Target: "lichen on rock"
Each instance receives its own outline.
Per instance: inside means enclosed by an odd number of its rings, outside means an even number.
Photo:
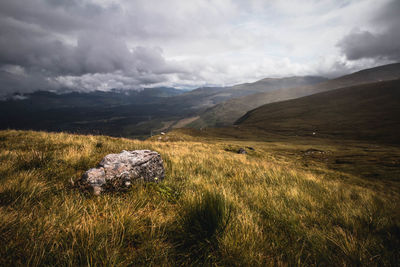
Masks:
[[[126,191],[134,182],[158,182],[164,179],[165,173],[162,158],[158,152],[147,150],[141,150],[125,151],[125,150],[118,154],[109,154],[104,157],[96,168],[92,168],[85,172],[77,183],[82,188],[89,189],[93,194],[98,195],[105,191]]]

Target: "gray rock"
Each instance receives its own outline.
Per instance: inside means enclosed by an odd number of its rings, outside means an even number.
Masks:
[[[237,153],[240,154],[247,154],[247,152],[244,148],[240,148]]]
[[[135,182],[158,182],[165,177],[163,163],[160,153],[148,150],[143,150],[125,151],[125,150],[118,154],[109,154],[102,159],[97,168],[90,169],[84,173],[78,183],[79,187],[88,189],[98,196],[103,191],[125,191]]]

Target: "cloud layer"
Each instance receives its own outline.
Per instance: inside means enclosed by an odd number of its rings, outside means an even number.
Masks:
[[[375,29],[367,30],[356,29],[344,37],[338,44],[342,51],[349,60],[371,59],[400,61],[400,1],[393,1],[386,5],[378,11],[376,15],[372,20],[375,25]]]
[[[29,92],[37,90],[71,91],[108,90],[112,88],[134,89],[157,86],[193,87],[208,85],[225,85],[256,80],[261,78],[294,75],[321,75],[334,76],[362,68],[399,60],[399,21],[396,16],[400,12],[398,1],[381,0],[378,5],[374,0],[349,1],[345,0],[306,0],[296,4],[292,1],[234,0],[211,1],[207,0],[182,1],[178,0],[159,1],[153,0],[5,0],[0,2],[0,95],[16,92]]]

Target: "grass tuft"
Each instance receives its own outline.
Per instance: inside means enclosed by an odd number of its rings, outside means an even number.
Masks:
[[[224,197],[220,193],[212,192],[207,192],[198,197],[197,197],[191,202],[184,206],[184,214],[182,218],[182,223],[187,239],[195,242],[209,242],[214,241],[218,236],[222,234],[230,220],[231,208],[227,203]]]
[[[206,191],[206,192],[185,203],[182,207],[182,215],[180,216],[179,223],[181,228],[178,236],[180,237],[178,248],[179,249],[186,253],[184,258],[192,263],[206,262],[212,259],[212,255],[218,248],[219,244],[219,240],[225,231],[231,219],[232,207],[227,201],[223,195],[217,192],[211,191],[213,192]]]

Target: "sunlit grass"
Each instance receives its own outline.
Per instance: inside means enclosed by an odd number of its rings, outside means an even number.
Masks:
[[[291,159],[273,154],[260,142],[253,144],[257,150],[246,155],[239,155],[227,149],[240,144],[224,141],[212,143],[182,141],[176,142],[139,141],[98,136],[85,136],[22,131],[0,131],[0,244],[0,266],[76,265],[144,265],[167,266],[192,264],[203,265],[329,265],[397,265],[399,261],[399,204],[390,197],[352,180],[335,179],[332,170],[313,172],[303,168]],[[107,153],[119,153],[124,149],[152,149],[161,153],[166,169],[166,179],[160,184],[136,185],[126,194],[105,194],[95,198],[71,187],[69,180],[78,178],[87,169],[95,166]]]

